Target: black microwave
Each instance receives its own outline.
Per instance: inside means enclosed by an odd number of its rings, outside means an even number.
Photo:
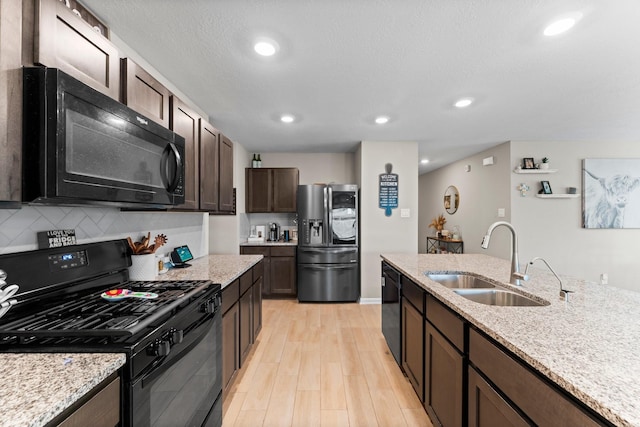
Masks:
[[[43,67],[23,68],[23,202],[30,203],[69,205],[84,204],[103,204],[122,207],[145,207],[160,208],[184,203],[184,165],[185,139],[119,102],[93,89],[58,69]]]

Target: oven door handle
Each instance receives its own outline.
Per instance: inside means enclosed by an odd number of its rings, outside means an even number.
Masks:
[[[201,323],[184,336],[184,341],[171,347],[172,351],[177,346],[178,353],[173,351],[166,356],[158,359],[147,372],[146,372],[137,380],[133,382],[135,384],[141,381],[143,389],[147,382],[152,382],[182,358],[184,354],[188,352],[195,347],[204,339],[215,322],[217,316],[222,316],[218,310],[215,315],[210,315],[204,318]],[[187,339],[193,334],[199,334],[196,338],[192,340]],[[182,345],[186,343],[186,347]]]

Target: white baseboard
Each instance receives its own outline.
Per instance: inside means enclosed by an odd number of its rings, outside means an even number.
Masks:
[[[360,298],[360,304],[381,304],[381,298]]]

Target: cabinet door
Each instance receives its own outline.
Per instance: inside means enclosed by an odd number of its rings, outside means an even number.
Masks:
[[[0,28],[2,32],[0,36],[0,87],[4,89],[0,93],[0,122],[2,126],[0,130],[0,145],[2,152],[0,159],[0,208],[8,208],[17,209],[21,208],[22,176],[22,107],[22,54],[22,13],[21,2],[15,4],[4,2],[0,15]]]
[[[289,296],[296,296],[297,292],[296,281],[296,266],[295,257],[289,256],[273,256],[273,250],[272,253],[270,271],[271,275],[270,286],[270,295]]]
[[[228,395],[228,389],[240,365],[239,350],[240,321],[239,316],[239,304],[237,302],[222,316],[222,352],[223,350],[222,365],[223,396]]]
[[[270,251],[269,247],[261,246],[240,246],[240,254],[244,254],[263,255],[262,266],[262,297],[270,297],[271,268],[270,255]]]
[[[240,317],[240,336],[239,340],[240,344],[240,367],[243,366],[247,356],[251,347],[253,326],[252,317],[252,307],[253,295],[251,291],[249,290],[242,295],[239,301]]]
[[[425,322],[425,365],[424,369],[425,375],[425,408],[432,419],[437,421],[444,427],[461,427],[463,422],[463,357],[429,322]],[[427,315],[430,309],[427,308]]]
[[[517,427],[524,427],[530,425],[525,418],[518,413],[508,402],[504,400],[496,390],[478,374],[476,370],[469,366],[468,387],[468,427],[488,427],[501,426],[508,427],[512,426]]]
[[[402,356],[402,366],[421,402],[424,402],[424,326],[425,322],[421,313],[409,303],[407,299],[403,297],[402,302],[402,343],[403,347]]]
[[[190,108],[175,96],[171,96],[171,103],[170,128],[185,139],[185,157],[184,161],[185,173],[185,203],[175,207],[178,209],[185,209],[196,210],[199,206],[199,123],[200,117]]]
[[[246,168],[246,212],[249,213],[272,212],[272,181],[270,169],[264,168]]]
[[[169,99],[171,94],[168,89],[142,68],[130,59],[124,57],[121,61],[121,68],[122,102],[137,111],[160,124],[168,128],[169,126]]]
[[[262,326],[262,286],[263,278],[261,275],[254,283],[252,288],[253,296],[253,315],[252,319],[253,323],[253,327],[252,342],[256,341]]]
[[[221,212],[234,212],[235,208],[234,204],[233,185],[233,144],[231,140],[224,135],[220,133],[219,144],[219,201],[218,210]]]
[[[219,145],[219,131],[200,118],[200,209],[211,211],[219,211],[219,172],[220,168]]]
[[[296,212],[296,201],[297,189],[299,181],[299,173],[298,169],[292,168],[275,168],[273,171],[273,212]]]
[[[34,62],[45,66],[58,68],[95,89],[117,100],[120,100],[120,67],[118,50],[109,40],[98,33],[87,23],[77,16],[59,0],[40,0],[36,2],[34,53]]]

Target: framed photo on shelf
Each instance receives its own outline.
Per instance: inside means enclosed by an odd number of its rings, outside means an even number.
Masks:
[[[541,193],[544,194],[552,194],[552,192],[549,181],[541,181],[542,190]]]
[[[522,168],[525,169],[535,169],[535,167],[534,158],[523,158],[523,163]]]

